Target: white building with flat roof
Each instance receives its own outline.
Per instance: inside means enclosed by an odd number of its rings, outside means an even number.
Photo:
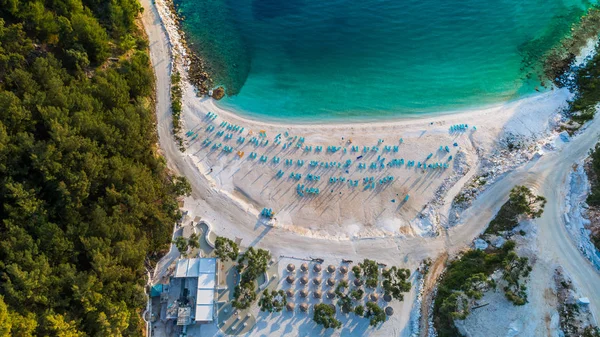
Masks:
[[[177,262],[174,278],[181,278],[192,279],[198,282],[189,282],[189,284],[197,284],[195,291],[196,296],[193,316],[196,323],[212,323],[214,320],[215,304],[215,294],[217,282],[216,275],[217,266],[216,262],[216,258],[191,258],[189,259],[182,259]]]

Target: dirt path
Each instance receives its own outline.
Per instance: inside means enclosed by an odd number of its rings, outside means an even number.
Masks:
[[[433,262],[425,279],[424,283],[421,306],[420,333],[420,337],[428,337],[429,329],[429,312],[433,299],[433,291],[436,285],[438,279],[444,270],[449,255],[445,252]]]

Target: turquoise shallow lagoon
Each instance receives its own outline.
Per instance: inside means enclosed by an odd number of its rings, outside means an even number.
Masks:
[[[469,0],[331,0],[176,0],[176,7],[183,19],[183,27],[193,48],[206,60],[217,84],[224,85],[230,95],[217,104],[250,116],[289,119],[366,119],[453,110],[508,101],[543,89],[535,70],[536,61],[565,35],[590,4],[579,0],[499,0],[495,1]]]

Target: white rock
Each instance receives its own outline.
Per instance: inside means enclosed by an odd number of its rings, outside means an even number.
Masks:
[[[506,335],[508,337],[513,337],[518,335],[521,329],[522,324],[518,321],[514,321],[510,323],[509,328]]]
[[[506,241],[507,240],[503,238],[505,237],[499,236],[492,241],[492,245],[497,248],[499,248],[503,246]]]
[[[474,242],[475,249],[481,250],[485,250],[488,246],[487,242],[481,239],[476,239]]]

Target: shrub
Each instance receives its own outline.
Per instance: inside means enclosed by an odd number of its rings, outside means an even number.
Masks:
[[[335,309],[336,308],[324,303],[320,303],[314,306],[314,312],[313,319],[318,325],[322,325],[325,329],[332,328],[336,329],[341,327],[341,322],[335,318]]]

